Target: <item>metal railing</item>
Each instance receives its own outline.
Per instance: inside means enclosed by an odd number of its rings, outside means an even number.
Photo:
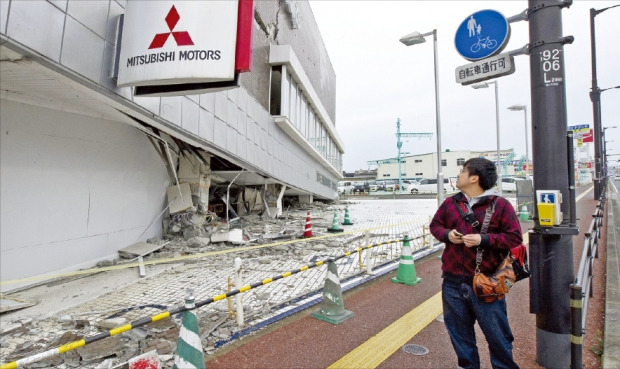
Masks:
[[[575,282],[570,285],[570,318],[571,350],[571,369],[583,368],[583,337],[586,331],[586,321],[589,298],[593,296],[592,286],[593,274],[594,258],[598,258],[598,248],[601,230],[603,226],[604,208],[606,202],[604,191],[592,215],[592,220],[588,229],[584,236],[584,243],[578,271],[575,278]]]

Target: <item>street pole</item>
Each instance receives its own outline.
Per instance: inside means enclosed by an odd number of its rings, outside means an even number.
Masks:
[[[593,124],[595,163],[594,196],[596,200],[600,199],[601,195],[604,190],[604,180],[602,177],[602,139],[601,110],[600,99],[601,91],[598,86],[597,81],[596,53],[595,30],[595,16],[603,12],[608,9],[618,7],[619,5],[616,5],[598,10],[593,8],[590,9],[590,22],[591,44],[592,87],[590,92],[590,96],[593,106]]]
[[[526,159],[526,165],[525,169],[526,173],[526,178],[529,178],[529,148],[528,139],[527,110],[527,106],[524,106],[524,112],[525,132],[525,139]]]
[[[536,314],[536,355],[538,364],[548,368],[555,367],[569,368],[571,363],[570,306],[570,286],[574,281],[572,235],[577,234],[579,230],[570,226],[568,216],[570,212],[569,207],[575,195],[569,192],[569,159],[567,136],[567,121],[564,60],[563,44],[572,42],[573,38],[562,36],[562,8],[569,5],[570,1],[546,3],[536,0],[528,0],[531,87],[532,131],[533,151],[533,169],[535,180],[535,190],[559,190],[564,200],[559,205],[563,216],[558,226],[541,226],[536,206],[534,229],[529,232],[532,277],[530,281],[530,312]]]
[[[500,141],[500,128],[499,107],[498,84],[497,79],[493,82],[495,85],[495,94],[496,116],[496,133],[497,147],[498,175],[498,191],[497,191],[500,196],[502,195],[502,168],[501,164]]]
[[[439,90],[438,67],[437,35],[437,30],[434,28],[433,33],[434,61],[435,87],[435,97],[436,119],[437,143],[437,162],[438,166],[437,179],[438,203],[439,207],[443,203],[444,197],[444,185],[442,169],[442,164],[441,133],[440,113]]]
[[[594,197],[597,201],[601,196],[601,165],[602,167],[601,159],[601,136],[600,93],[597,83],[596,52],[595,35],[595,18],[597,11],[591,7],[590,12],[591,53],[592,77],[592,88],[590,93],[590,97],[593,105],[593,122],[594,144],[595,162]]]

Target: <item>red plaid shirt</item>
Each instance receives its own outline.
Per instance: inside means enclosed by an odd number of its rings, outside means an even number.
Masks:
[[[497,197],[495,210],[491,218],[487,233],[481,235],[481,242],[479,246],[484,250],[480,271],[486,274],[492,274],[507,255],[508,250],[519,245],[523,242],[521,230],[517,215],[512,205],[505,198],[493,195],[481,197],[472,208],[476,220],[482,224],[484,220],[487,207],[491,205],[493,198]],[[442,258],[442,269],[444,278],[451,275],[455,277],[467,276],[471,278],[475,273],[477,247],[467,247],[463,244],[452,244],[448,237],[449,232],[454,229],[463,234],[479,233],[474,227],[462,218],[458,208],[457,202],[467,202],[466,198],[462,192],[446,199],[441,205],[435,214],[430,225],[430,231],[435,238],[445,243],[445,248]]]

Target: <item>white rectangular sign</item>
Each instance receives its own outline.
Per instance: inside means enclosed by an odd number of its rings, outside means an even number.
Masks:
[[[515,70],[513,57],[506,53],[504,53],[465,65],[456,68],[455,73],[456,82],[461,84],[466,85],[514,73]]]
[[[135,1],[129,0],[126,7],[119,64],[118,86],[142,86],[225,81],[234,80],[235,56],[237,34],[238,0],[206,1]]]

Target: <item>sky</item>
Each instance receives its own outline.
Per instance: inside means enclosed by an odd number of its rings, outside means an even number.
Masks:
[[[506,18],[520,13],[528,6],[527,1],[445,1],[311,0],[310,4],[336,74],[336,127],[344,144],[343,170],[350,172],[361,169],[375,169],[367,161],[397,157],[396,120],[401,119],[401,133],[436,133],[433,47],[432,36],[424,43],[407,47],[398,41],[401,37],[414,31],[425,33],[437,29],[439,92],[442,151],[473,150],[495,151],[497,146],[494,84],[485,89],[475,89],[455,83],[455,69],[471,62],[459,55],[453,43],[458,26],[471,14],[484,9],[499,10]],[[575,37],[574,43],[564,46],[565,85],[568,125],[593,125],[592,103],[589,97],[592,81],[589,8],[600,9],[620,4],[620,1],[595,1],[575,0],[571,6],[562,11],[563,34]],[[528,118],[529,157],[532,161],[529,55],[514,56],[516,73],[498,78],[500,145],[501,150],[513,149],[518,158],[525,154],[525,119],[523,111],[509,111],[508,107],[514,105],[528,105]],[[597,73],[598,88],[603,89],[620,85],[620,6],[598,14],[595,18]],[[619,126],[606,132],[608,154],[610,159],[620,159],[620,88],[601,92],[602,127]],[[413,155],[434,152],[437,148],[436,135],[430,139],[403,138],[402,151]],[[528,22],[510,23],[511,35],[504,52],[521,48],[529,42]]]

